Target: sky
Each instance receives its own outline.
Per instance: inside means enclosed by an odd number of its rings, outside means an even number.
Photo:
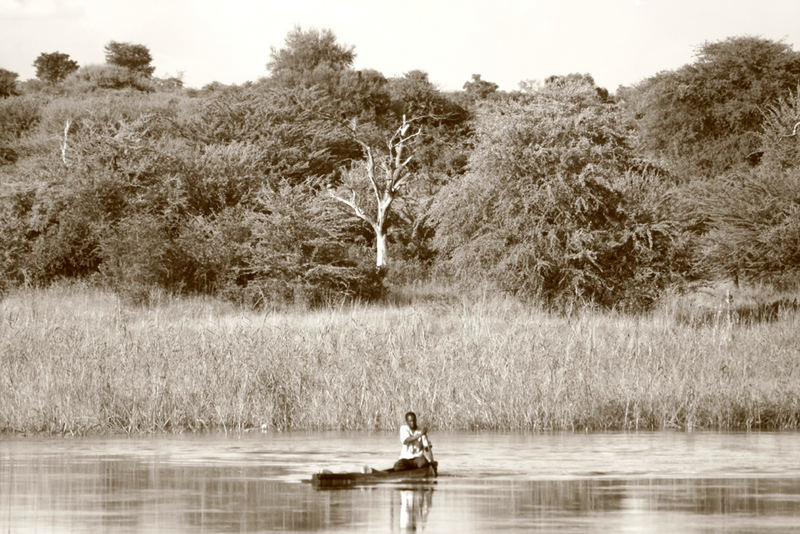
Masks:
[[[181,75],[186,86],[199,88],[213,81],[239,84],[266,76],[271,49],[283,47],[286,35],[295,27],[332,30],[341,44],[355,47],[357,69],[372,68],[391,78],[416,69],[427,72],[431,81],[443,90],[458,90],[474,73],[506,90],[517,89],[520,81],[541,80],[553,74],[590,73],[599,85],[613,92],[618,86],[634,84],[653,74],[692,62],[699,45],[735,36],[752,35],[785,42],[800,52],[800,0],[405,0],[401,1],[369,0],[0,0],[0,67],[18,73],[20,81],[35,77],[33,62],[41,52],[65,52],[81,65],[104,63],[104,45],[113,40],[147,45],[158,77]]]

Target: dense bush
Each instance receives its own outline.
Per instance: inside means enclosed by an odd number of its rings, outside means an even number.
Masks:
[[[240,105],[265,104],[260,117],[274,118],[268,94],[245,92],[223,103],[215,97],[206,102],[155,95],[100,93],[82,99],[66,96],[53,99],[40,110],[38,125],[19,127],[48,137],[52,150],[40,156],[35,172],[21,171],[17,179],[32,184],[4,197],[0,231],[4,241],[3,276],[6,283],[48,284],[61,278],[94,277],[134,301],[145,302],[155,292],[218,294],[252,306],[271,306],[291,301],[313,306],[344,298],[375,298],[384,291],[381,278],[362,260],[368,257],[346,234],[353,230],[314,189],[299,182],[302,172],[280,173],[294,167],[308,170],[307,155],[293,142],[315,143],[314,132],[304,132],[285,117],[267,124],[246,122],[252,129],[226,136],[226,129],[242,127],[231,110]],[[59,152],[65,124],[69,124],[66,151]],[[200,121],[195,112],[200,104]]]
[[[0,67],[0,99],[18,94],[17,79],[19,74]]]
[[[784,286],[798,281],[799,97],[775,99],[797,84],[798,54],[785,44],[747,37],[703,45],[694,64],[657,75],[612,97],[586,74],[553,76],[520,92],[504,93],[476,75],[463,92],[444,94],[418,69],[391,79],[374,70],[353,70],[353,48],[338,44],[330,32],[294,30],[282,50],[273,50],[269,78],[235,87],[214,83],[200,90],[183,90],[178,80],[153,79],[149,51],[143,46],[117,42],[106,51],[132,63],[85,66],[57,85],[31,80],[18,84],[14,73],[0,70],[0,142],[0,286],[28,283],[45,285],[66,277],[99,280],[136,301],[146,301],[152,292],[210,293],[258,307],[293,302],[315,305],[344,298],[375,298],[385,292],[384,281],[406,285],[435,274],[484,286],[488,284],[564,311],[581,304],[630,309],[646,309],[670,284],[732,277]],[[386,224],[391,261],[381,274],[371,267],[375,236],[371,227],[319,191],[340,189],[359,177],[358,201],[375,198],[367,176],[355,176],[366,157],[357,139],[381,150],[405,115],[420,129],[408,165],[410,178],[393,202]]]
[[[663,71],[643,81],[628,95],[627,102],[635,111],[643,146],[653,154],[663,158],[671,168],[686,178],[713,178],[727,171],[741,166],[758,147],[758,139],[764,110],[796,86],[800,77],[800,53],[787,44],[756,37],[742,36],[704,44],[699,48],[695,61],[674,71]]]
[[[538,298],[556,309],[566,310],[577,304],[592,303],[608,307],[647,307],[671,279],[670,256],[679,234],[659,210],[655,197],[666,189],[656,178],[637,173],[638,162],[628,140],[626,130],[614,106],[603,101],[593,85],[580,81],[549,86],[515,101],[488,104],[480,111],[477,122],[477,144],[466,176],[441,190],[434,210],[437,227],[436,242],[454,272],[463,280],[474,282],[492,281],[503,289],[522,296]]]
[[[166,217],[142,214],[124,218],[103,238],[101,271],[107,284],[133,301],[146,301],[154,287],[174,293],[213,293],[251,307],[267,307],[289,303],[316,306],[345,298],[360,298],[368,300],[382,296],[384,290],[380,276],[357,258],[364,253],[352,254],[343,243],[340,225],[317,204],[314,194],[286,185],[277,191],[263,190],[251,209],[232,207],[214,215],[188,217],[174,224]]]
[[[800,135],[797,131],[800,120],[800,91],[778,102],[766,112],[760,142],[761,163],[751,169],[730,174],[706,185],[697,196],[696,210],[706,218],[706,230],[699,239],[701,246],[697,260],[709,277],[730,279],[769,284],[780,288],[795,286],[800,278]]]
[[[132,88],[140,91],[149,92],[154,90],[154,85],[147,75],[118,65],[86,65],[68,76],[65,80],[65,85],[69,90],[86,92],[101,89],[117,89]]]
[[[19,138],[27,134],[38,124],[41,114],[42,101],[34,97],[22,96],[18,96],[0,100],[0,142],[10,142]]]
[[[20,145],[20,140],[32,131],[40,121],[42,101],[34,97],[22,96],[15,96],[0,100],[0,166],[16,163],[22,151]]]

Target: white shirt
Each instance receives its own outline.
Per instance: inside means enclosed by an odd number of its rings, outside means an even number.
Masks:
[[[401,425],[400,430],[401,449],[400,458],[403,459],[413,459],[423,455],[423,449],[419,439],[409,444],[405,444],[405,440],[410,437],[420,435],[419,431],[416,432],[412,431],[408,425]]]

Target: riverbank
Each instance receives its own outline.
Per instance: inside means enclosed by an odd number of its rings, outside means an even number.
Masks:
[[[13,292],[0,301],[0,432],[47,432],[67,434],[262,429],[270,430],[393,429],[406,410],[417,410],[436,430],[510,430],[789,429],[800,429],[800,313],[791,310],[767,322],[738,322],[725,315],[692,324],[662,312],[639,318],[591,311],[572,318],[554,316],[510,300],[484,299],[385,306],[355,306],[324,310],[271,313],[244,312],[214,300],[170,299],[149,308],[130,307],[111,294],[81,287]]]

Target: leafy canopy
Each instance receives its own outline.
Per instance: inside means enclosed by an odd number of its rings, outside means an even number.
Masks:
[[[306,78],[313,83],[315,78],[321,78],[332,73],[343,71],[351,68],[355,55],[353,48],[338,44],[332,31],[328,29],[324,30],[311,29],[303,31],[299,25],[287,35],[284,48],[279,49],[271,48],[271,60],[266,64],[273,77],[291,83],[297,83]]]
[[[695,61],[676,70],[662,72],[640,83],[628,100],[638,120],[643,146],[654,154],[666,159],[674,169],[686,176],[716,176],[743,163],[758,146],[758,137],[765,109],[795,87],[800,77],[800,54],[786,44],[765,39],[745,36],[707,43],[700,47]]]
[[[0,69],[0,99],[18,94],[17,93],[16,79],[18,78],[18,74],[14,72],[1,68]]]
[[[124,67],[149,77],[153,74],[155,67],[151,65],[152,57],[148,47],[144,45],[131,43],[111,41],[105,47],[105,52],[106,62],[112,65]]]
[[[491,282],[502,289],[524,297],[537,298],[553,308],[566,310],[575,304],[592,303],[604,306],[644,307],[652,302],[669,277],[659,269],[668,250],[671,229],[653,204],[626,201],[626,192],[633,191],[633,198],[649,199],[637,185],[646,179],[634,176],[638,162],[616,106],[603,100],[594,85],[574,76],[513,100],[495,102],[481,107],[476,120],[477,145],[469,160],[469,173],[440,190],[433,211],[437,234],[434,243],[447,260],[451,272],[471,283]],[[661,186],[653,179],[647,186],[657,192]]]
[[[708,230],[700,239],[700,252],[698,260],[702,268],[712,276],[766,284],[781,288],[796,285],[800,272],[800,132],[800,87],[797,92],[782,99],[766,110],[760,142],[761,162],[755,167],[726,177],[717,184],[711,184],[699,196],[697,209],[708,218]]]
[[[36,69],[36,76],[41,80],[50,83],[56,83],[60,82],[73,72],[77,71],[79,67],[77,62],[71,59],[68,54],[56,52],[50,53],[41,53],[34,62],[33,64]]]

